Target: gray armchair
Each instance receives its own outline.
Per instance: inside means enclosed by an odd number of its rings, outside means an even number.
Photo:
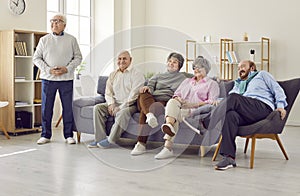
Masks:
[[[105,102],[105,98],[104,98],[106,82],[108,77],[104,76],[100,77],[99,77],[98,81],[97,90],[97,95],[95,96],[88,96],[81,97],[73,101],[73,112],[75,124],[77,132],[77,139],[79,143],[80,141],[80,135],[81,131],[83,133],[94,134],[93,115],[93,108],[96,104]]]
[[[280,119],[280,112],[276,111],[271,112],[267,117],[267,118],[250,125],[246,126],[240,126],[238,132],[240,136],[246,138],[245,148],[244,149],[244,153],[246,153],[250,137],[252,140],[251,154],[250,161],[250,168],[252,169],[254,165],[254,158],[256,139],[268,138],[271,139],[276,140],[282,152],[287,160],[288,160],[287,154],[279,137],[279,134],[281,134],[287,121],[289,115],[293,105],[296,99],[300,89],[300,78],[296,78],[298,79],[293,79],[285,81],[280,81],[278,82],[285,92],[287,99],[288,106],[285,108],[287,112],[285,119],[283,120]],[[212,158],[213,162],[216,158],[219,151],[220,145],[223,137],[220,137],[219,143]]]

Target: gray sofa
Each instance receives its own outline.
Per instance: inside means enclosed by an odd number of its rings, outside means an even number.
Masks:
[[[75,123],[77,131],[78,131],[77,136],[78,142],[80,142],[80,133],[94,134],[93,119],[93,106],[99,103],[105,102],[104,96],[107,78],[107,76],[99,76],[97,90],[98,95],[93,97],[82,97],[74,100],[73,105],[73,110]],[[200,135],[191,130],[185,123],[180,123],[180,128],[177,134],[174,142],[180,144],[199,145],[200,147],[206,134]],[[130,120],[129,125],[126,131],[122,134],[121,138],[130,138],[136,140],[138,133],[138,125],[139,113],[135,113]],[[153,129],[152,128],[148,141],[163,142],[163,135],[164,135],[160,129],[160,126]],[[219,82],[220,90],[220,97],[225,97],[233,85],[232,81],[230,82],[222,81]],[[188,122],[195,127],[198,127],[199,123],[200,116],[195,116],[187,119]],[[107,122],[106,131],[107,135],[109,135],[111,126],[114,122],[114,118],[110,117]],[[158,119],[160,125],[164,122],[164,116],[160,116]],[[219,141],[215,141],[216,144]]]

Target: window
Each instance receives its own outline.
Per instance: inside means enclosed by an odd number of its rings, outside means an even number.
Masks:
[[[65,31],[72,35],[76,37],[80,47],[85,65],[86,63],[85,71],[90,72],[91,68],[87,65],[90,65],[90,62],[86,62],[86,58],[90,52],[92,47],[91,30],[92,26],[91,25],[92,14],[91,13],[91,0],[47,0],[47,21],[49,22],[53,15],[60,13],[66,15],[67,23]],[[48,32],[51,32],[50,25],[48,25]]]

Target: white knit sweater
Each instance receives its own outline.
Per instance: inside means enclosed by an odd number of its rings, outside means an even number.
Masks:
[[[60,36],[50,33],[42,37],[39,42],[33,57],[33,62],[40,70],[40,78],[43,79],[55,81],[68,80],[73,80],[74,76],[74,71],[77,66],[81,64],[82,57],[76,38],[73,36],[64,32],[64,34]],[[50,68],[56,66],[67,66],[68,72],[60,76],[55,76],[50,73]]]

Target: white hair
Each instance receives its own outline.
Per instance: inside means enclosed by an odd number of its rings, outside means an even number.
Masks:
[[[60,13],[56,14],[52,17],[58,16],[57,17],[63,18],[62,19],[64,22],[64,24],[67,24],[67,20],[65,15]]]

